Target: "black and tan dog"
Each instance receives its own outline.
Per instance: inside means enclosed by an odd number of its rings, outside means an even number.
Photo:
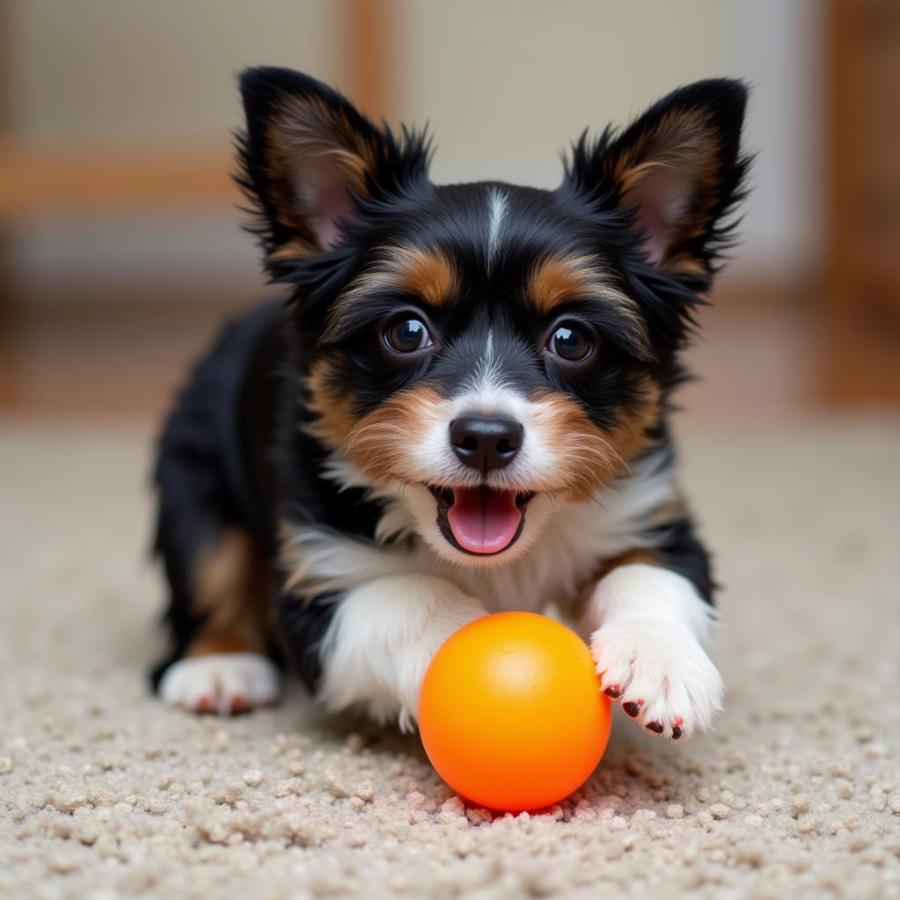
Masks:
[[[492,182],[438,187],[428,178],[429,142],[419,133],[375,127],[343,97],[313,79],[285,69],[248,70],[240,80],[248,125],[239,145],[242,184],[259,212],[256,227],[270,274],[291,291],[288,304],[262,307],[230,325],[195,371],[165,428],[157,470],[160,504],[157,543],[172,591],[168,617],[176,647],[156,675],[162,699],[191,709],[229,713],[276,700],[279,660],[289,661],[319,701],[331,710],[359,706],[378,719],[413,725],[423,672],[436,648],[458,627],[493,610],[559,607],[590,641],[605,691],[649,731],[677,739],[707,725],[723,696],[720,677],[703,649],[712,621],[710,566],[679,491],[668,421],[670,394],[685,376],[678,359],[728,236],[748,162],[739,149],[746,90],[734,80],[709,80],[676,90],[624,130],[576,142],[555,192]]]

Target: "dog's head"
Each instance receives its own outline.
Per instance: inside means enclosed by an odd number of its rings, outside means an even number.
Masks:
[[[242,182],[258,204],[260,238],[274,279],[297,285],[295,315],[303,403],[315,437],[331,451],[330,475],[399,499],[406,521],[437,553],[456,562],[482,565],[514,559],[538,537],[555,503],[585,500],[627,471],[628,463],[652,442],[669,389],[680,379],[677,355],[690,329],[692,310],[710,283],[748,163],[738,148],[747,91],[728,79],[699,82],[671,93],[622,132],[576,142],[559,189],[547,191],[496,183],[436,186],[428,178],[429,147],[423,135],[405,130],[398,136],[369,122],[345,98],[307,76],[281,69],[254,69],[241,78],[248,128],[241,140]]]

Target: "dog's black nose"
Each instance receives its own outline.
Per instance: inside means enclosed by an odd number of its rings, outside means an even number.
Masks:
[[[483,471],[505,467],[512,461],[520,449],[524,433],[522,425],[513,419],[494,417],[463,416],[450,422],[450,441],[456,455],[465,465]]]

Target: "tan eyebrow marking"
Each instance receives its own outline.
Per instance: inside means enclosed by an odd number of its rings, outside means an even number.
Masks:
[[[393,259],[391,276],[396,279],[396,287],[407,290],[418,295],[430,305],[437,307],[443,304],[455,293],[457,286],[456,274],[450,258],[439,248],[424,250],[417,248],[395,248],[392,252]]]
[[[591,260],[586,257],[555,254],[541,259],[531,270],[528,289],[531,300],[541,312],[548,313],[565,301],[597,293],[599,285],[598,275]]]
[[[635,301],[613,285],[608,277],[598,268],[595,260],[588,256],[553,253],[539,260],[531,270],[527,284],[528,296],[537,309],[546,315],[565,302],[581,298],[593,298],[600,302],[614,304],[623,318],[629,325],[638,344],[645,352],[649,353],[649,344],[645,323]]]
[[[437,247],[423,248],[404,246],[391,246],[384,249],[378,263],[357,277],[347,290],[340,296],[333,307],[323,339],[328,340],[339,330],[343,319],[352,306],[366,295],[379,290],[399,290],[415,294],[430,306],[437,308],[453,297],[458,291],[458,277],[452,261],[444,251]]]

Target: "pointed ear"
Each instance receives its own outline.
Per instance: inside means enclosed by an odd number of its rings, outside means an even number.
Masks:
[[[257,229],[266,253],[268,267],[276,274],[295,262],[320,251],[332,249],[343,241],[341,225],[352,220],[355,213],[355,198],[369,198],[388,182],[395,187],[407,178],[426,174],[428,155],[425,137],[404,130],[402,146],[387,129],[378,129],[343,96],[312,78],[289,69],[263,67],[245,70],[239,81],[246,118],[246,132],[238,137],[240,169],[237,180],[256,203],[261,220]]]
[[[676,274],[710,275],[717,253],[727,243],[728,223],[722,226],[722,219],[742,196],[742,184],[750,160],[740,154],[740,141],[747,96],[746,86],[735,80],[717,79],[697,82],[668,94],[612,141],[605,135],[591,155],[595,173],[619,210],[634,212],[634,228],[640,235],[641,247],[651,265]],[[590,176],[583,172],[579,181]]]

